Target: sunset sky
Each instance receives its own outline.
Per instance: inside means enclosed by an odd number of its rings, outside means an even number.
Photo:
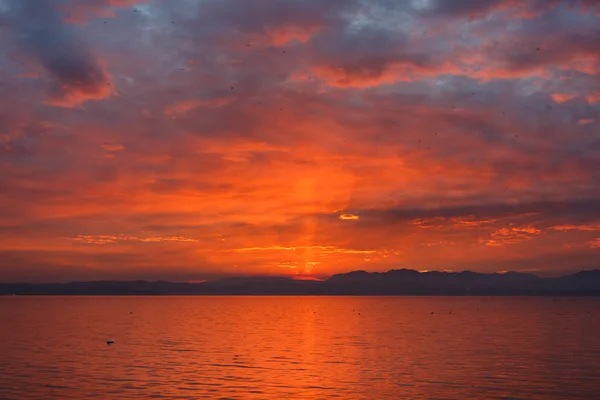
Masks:
[[[56,282],[103,279],[201,280],[240,275],[285,275],[297,277],[321,277],[357,269],[380,271],[401,267],[422,270],[524,271],[550,275],[600,267],[600,1],[585,0],[0,0],[0,281]]]

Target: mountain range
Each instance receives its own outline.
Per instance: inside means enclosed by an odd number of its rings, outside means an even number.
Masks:
[[[0,284],[0,295],[255,295],[398,295],[485,296],[512,295],[532,296],[557,295],[596,296],[600,295],[600,270],[581,271],[567,276],[548,278],[526,273],[512,272],[487,274],[468,271],[458,272],[441,272],[435,271],[423,272],[407,269],[398,269],[385,272],[375,272],[357,271],[334,275],[325,280],[297,280],[286,277],[244,277],[223,279],[198,283],[157,281],[102,281],[34,284],[20,283],[8,283]]]

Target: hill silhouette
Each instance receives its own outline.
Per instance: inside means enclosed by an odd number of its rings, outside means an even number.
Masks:
[[[494,273],[488,274],[468,271],[458,272],[443,272],[435,271],[423,272],[407,269],[400,269],[384,272],[374,272],[358,271],[334,275],[324,281],[296,280],[286,277],[243,277],[223,279],[198,283],[157,281],[101,281],[43,284],[12,283],[0,284],[0,295],[197,295],[395,295],[471,295],[476,296],[521,295],[525,296],[560,295],[595,296],[600,295],[600,270],[583,271],[560,277],[548,278],[520,272]]]

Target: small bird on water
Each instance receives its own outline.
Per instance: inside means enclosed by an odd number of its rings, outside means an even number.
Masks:
[[[114,343],[114,341],[112,340],[108,340],[106,341],[107,345],[115,344]]]

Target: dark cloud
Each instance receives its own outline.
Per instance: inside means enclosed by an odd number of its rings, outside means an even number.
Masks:
[[[55,251],[37,251],[28,253],[20,251],[0,251],[0,255],[3,260],[2,266],[3,272],[0,283],[9,282],[41,283],[48,282],[58,282],[63,283],[79,281],[114,280],[133,281],[139,279],[142,272],[145,279],[151,281],[161,280],[180,281],[193,281],[217,279],[236,276],[234,271],[227,270],[228,266],[212,265],[202,260],[197,260],[198,265],[203,267],[203,271],[193,271],[184,266],[173,266],[169,272],[165,271],[162,265],[154,265],[144,258],[137,254],[125,253],[106,254],[101,252],[84,256],[75,255],[71,252]],[[137,268],[124,270],[116,273],[108,271],[104,268],[93,267],[94,265],[121,264],[131,265],[141,263]]]
[[[35,57],[56,80],[48,101],[52,104],[68,106],[76,105],[91,99],[101,99],[109,96],[112,91],[110,84],[110,78],[97,59],[76,33],[76,27],[65,23],[58,7],[60,2],[52,1],[39,2],[34,0],[12,1],[17,20],[16,27],[18,38],[24,42]]]
[[[317,0],[290,1],[282,0],[257,0],[246,2],[240,2],[233,0],[210,0],[201,5],[199,10],[201,18],[207,22],[218,20],[226,27],[235,31],[263,33],[275,27],[286,27],[291,25],[305,27],[330,28],[332,24],[338,24],[342,12],[355,8],[359,2],[355,0],[332,0],[325,2]]]
[[[477,270],[542,268],[552,254],[560,261],[548,264],[550,269],[568,269],[591,264],[597,253],[600,171],[598,33],[596,3],[583,1],[510,1],[274,0],[146,1],[14,0],[10,9],[2,9],[0,43],[6,50],[0,59],[0,251],[9,252],[0,267],[14,278],[38,272],[40,279],[118,277],[200,278],[212,274],[327,274],[355,269],[388,269],[400,265],[424,269],[469,268]],[[357,218],[339,219],[341,213],[353,214]],[[570,264],[568,253],[580,258]]]
[[[504,4],[508,3],[507,0],[433,0],[429,6],[423,9],[423,14],[428,14],[446,16],[446,15],[453,16],[471,17],[484,15]]]
[[[582,222],[600,219],[600,199],[593,198],[591,199],[556,201],[541,201],[529,203],[513,204],[491,204],[485,205],[477,204],[452,207],[443,207],[428,209],[398,207],[394,209],[378,210],[367,210],[353,209],[349,211],[361,216],[360,223],[364,222],[367,224],[371,222],[390,223],[394,221],[405,222],[417,219],[446,218],[454,218],[471,216],[476,218],[485,219],[518,217],[527,216],[551,220],[555,222],[569,221]]]
[[[331,74],[331,81],[340,86],[351,86],[355,84],[361,85],[361,82],[375,82],[380,78],[395,64],[402,64],[416,68],[428,68],[432,63],[432,55],[428,53],[419,51],[410,47],[408,34],[402,31],[392,32],[386,29],[369,27],[365,27],[354,30],[349,33],[342,30],[334,32],[325,32],[315,37],[314,44],[316,52],[315,57],[316,69],[326,68],[325,75]]]

